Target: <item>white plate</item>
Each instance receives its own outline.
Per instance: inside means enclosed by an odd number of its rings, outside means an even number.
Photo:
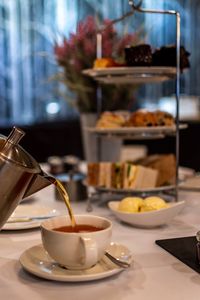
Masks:
[[[123,212],[118,210],[118,206],[120,201],[109,201],[108,205],[110,209],[115,215],[119,220],[137,227],[150,228],[151,228],[164,225],[170,222],[183,208],[185,204],[185,201],[182,201],[174,203],[170,203],[169,207],[154,211],[139,213],[133,213]]]
[[[120,272],[125,270],[111,262],[108,258],[104,256],[102,260],[90,269],[84,270],[69,270],[61,267],[50,258],[44,249],[42,245],[38,245],[28,249],[21,255],[20,260],[21,265],[23,266],[25,270],[39,277],[55,281],[72,282],[90,281],[104,278],[109,277]],[[132,257],[129,249],[122,245],[114,243],[111,243],[108,250],[112,255],[123,259],[127,259],[128,263],[132,261]]]
[[[20,203],[17,207],[9,219],[7,223],[3,226],[2,230],[19,230],[26,229],[35,228],[39,227],[41,223],[44,219],[49,218],[55,216],[56,216],[60,213],[57,210],[39,205],[33,204],[26,204]],[[30,220],[26,221],[26,217],[27,218],[38,218],[40,219]],[[9,221],[10,221],[12,222],[10,224]],[[23,222],[24,217],[25,219]]]
[[[90,132],[100,134],[130,134],[143,135],[145,138],[145,135],[156,134],[154,135],[161,134],[174,133],[176,130],[176,125],[171,125],[173,126],[162,126],[142,127],[130,127],[110,128],[100,128],[90,127],[86,127],[84,128]],[[187,128],[187,124],[179,124],[179,129],[183,129]]]

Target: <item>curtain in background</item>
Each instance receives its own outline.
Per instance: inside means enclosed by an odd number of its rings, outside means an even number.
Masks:
[[[163,1],[155,0],[145,0],[144,3],[147,8],[155,8],[157,7],[164,10],[175,10],[180,12],[181,18],[181,44],[191,53],[190,60],[191,66],[190,70],[185,72],[181,77],[181,94],[199,96],[200,94],[200,86],[198,82],[200,74],[200,55],[198,50],[200,38],[199,25],[200,27],[200,20],[198,16],[200,15],[200,2],[197,0],[167,0]],[[176,30],[175,17],[171,16],[158,15],[148,14],[145,19],[146,28],[150,29],[148,37],[151,44],[157,47],[168,44],[174,44],[176,40]],[[142,94],[148,102],[150,94],[154,102],[155,102],[164,96],[169,96],[175,93],[174,83],[170,82],[167,82],[162,85],[148,85],[144,87]]]
[[[120,16],[125,12],[129,10],[128,0],[18,0],[0,0],[0,125],[12,123],[18,124],[23,123],[32,123],[44,121],[52,121],[71,116],[72,110],[58,94],[59,84],[48,80],[58,69],[53,56],[53,44],[56,38],[61,34],[67,35],[71,32],[75,32],[77,22],[88,15],[97,13],[104,18],[115,18]],[[191,58],[191,70],[183,76],[181,92],[190,95],[200,95],[200,87],[198,83],[200,68],[200,55],[198,49],[200,34],[198,30],[200,19],[198,19],[200,12],[200,5],[198,0],[168,0],[164,1],[154,0],[144,0],[144,6],[151,8],[156,8],[171,9],[180,11],[182,19],[181,27],[182,35],[182,44],[192,53]],[[155,17],[151,15],[142,16],[134,15],[134,26],[139,26],[144,23],[147,33],[147,40],[156,47],[165,44],[174,43],[175,39],[174,32],[174,23],[163,16]],[[162,85],[149,85],[142,88],[140,94],[142,98],[152,97],[157,100],[164,95],[169,95],[174,93],[174,84],[164,84]],[[132,23],[132,17],[125,22]],[[54,113],[48,109],[54,107]]]
[[[46,110],[48,103],[55,100],[63,106],[59,113],[64,115],[67,111],[67,108],[58,97],[54,96],[54,89],[58,88],[56,82],[49,82],[50,76],[56,72],[56,65],[53,59],[53,45],[56,33],[63,30],[67,23],[66,31],[74,29],[77,21],[78,5],[77,1],[49,0],[0,0],[0,53],[1,57],[0,62],[0,120],[2,125],[6,122],[25,123],[35,122],[48,118]]]

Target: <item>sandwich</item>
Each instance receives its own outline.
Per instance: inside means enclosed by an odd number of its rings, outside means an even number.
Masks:
[[[151,168],[146,167],[139,165],[135,165],[130,163],[126,163],[124,169],[124,182],[123,184],[124,188],[129,189],[137,189],[154,188],[156,185],[158,175],[158,171]]]
[[[109,162],[100,162],[99,165],[99,173],[98,182],[98,186],[103,187],[105,187],[110,188],[111,186],[111,163]]]
[[[110,188],[117,188],[115,189],[123,188],[123,184],[124,168],[124,163],[116,162],[117,163],[111,162],[100,162],[99,165],[99,178],[98,185],[103,187]]]
[[[124,163],[116,162],[118,163],[112,163],[111,166],[111,187],[114,188],[118,189],[123,188],[124,171]]]
[[[90,186],[98,186],[99,180],[99,163],[95,163],[91,162],[87,164],[87,184]]]
[[[175,182],[176,172],[176,159],[174,154],[162,154],[160,155],[154,154],[141,159],[134,163],[140,164],[146,167],[151,168],[158,171],[158,176],[156,186],[161,186],[169,184],[173,184]]]

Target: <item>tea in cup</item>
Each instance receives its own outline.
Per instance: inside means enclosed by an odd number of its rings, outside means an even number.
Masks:
[[[51,258],[61,265],[69,269],[76,270],[88,269],[97,263],[103,256],[111,241],[112,231],[112,224],[110,220],[102,217],[91,215],[75,215],[76,225],[72,226],[70,217],[66,216],[62,216],[54,217],[41,223],[41,233],[43,245]]]

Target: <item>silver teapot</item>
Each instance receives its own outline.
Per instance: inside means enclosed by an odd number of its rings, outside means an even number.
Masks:
[[[0,229],[1,229],[17,206],[22,199],[34,193],[51,184],[52,182],[47,179],[48,177],[42,170],[40,166],[32,156],[28,153],[18,144],[21,139],[25,134],[20,128],[14,127],[8,137],[0,135]]]

